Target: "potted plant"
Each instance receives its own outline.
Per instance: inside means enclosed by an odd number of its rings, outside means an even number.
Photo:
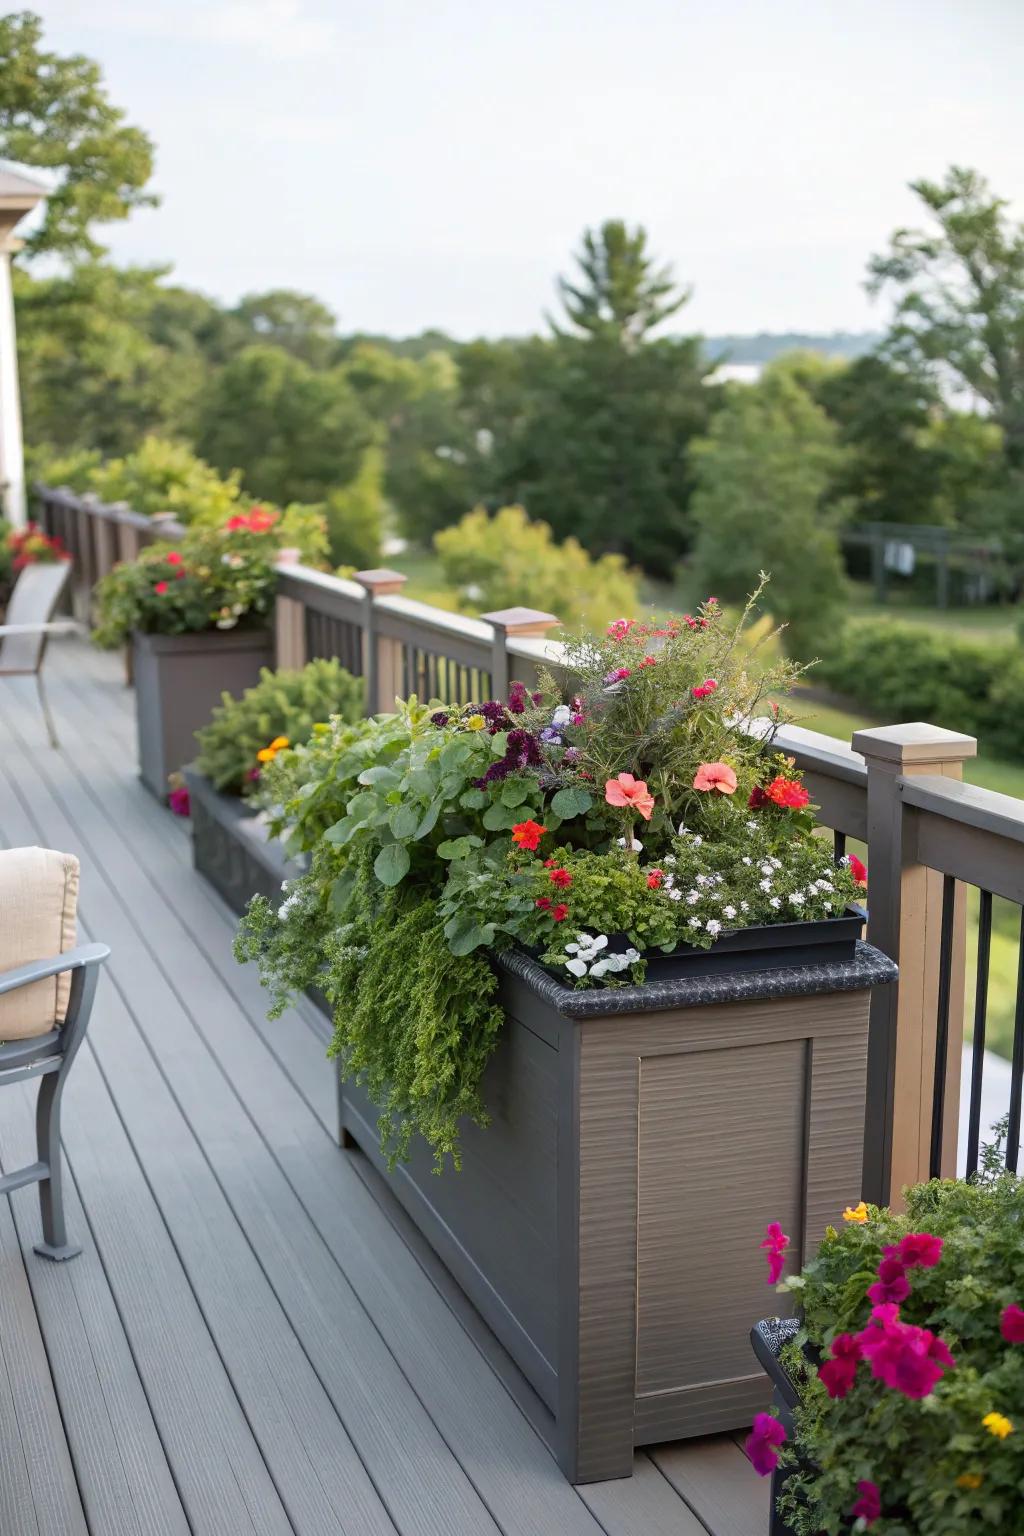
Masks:
[[[316,731],[325,732],[331,716],[353,722],[363,717],[364,683],[345,670],[336,659],[319,658],[296,670],[262,670],[259,681],[236,698],[225,692],[208,722],[196,732],[198,751],[195,762],[184,769],[184,794],[172,795],[172,808],[192,817],[193,863],[239,914],[255,893],[272,894],[299,871],[275,840],[268,838],[266,813],[259,811],[254,801],[265,769],[290,745],[303,743]]]
[[[0,516],[0,617],[2,617],[19,573],[28,565],[40,563],[50,564],[70,558],[60,539],[48,535],[33,521],[20,528],[12,527]]]
[[[630,1474],[634,1445],[741,1425],[765,1402],[765,1381],[743,1352],[742,1337],[757,1313],[759,1278],[744,1244],[767,1198],[777,1197],[807,1243],[817,1242],[837,1197],[860,1177],[869,988],[895,974],[885,957],[858,943],[857,877],[815,833],[807,792],[775,744],[775,694],[795,680],[791,664],[763,665],[712,599],[697,614],[656,626],[618,620],[605,635],[569,643],[562,681],[546,674],[538,691],[456,709],[410,700],[393,715],[331,730],[271,764],[264,789],[286,851],[310,858],[280,898],[252,902],[237,941],[239,958],[257,960],[278,1012],[297,988],[320,987],[334,1009],[343,1139],[359,1142],[553,1412],[562,1466],[577,1481]]]
[[[98,621],[93,635],[99,645],[110,647],[131,641],[136,692],[140,769],[143,782],[162,799],[168,795],[169,777],[192,759],[194,731],[208,720],[223,691],[238,693],[258,680],[261,668],[272,662],[273,642],[267,619],[274,599],[276,553],[282,542],[294,542],[294,531],[277,512],[258,506],[215,527],[197,526],[189,529],[177,545],[159,541],[145,548],[136,561],[119,565],[96,586]]]
[[[779,1287],[796,1299],[800,1318],[789,1325],[780,1351],[765,1350],[766,1330],[754,1342],[777,1386],[776,1409],[758,1417],[747,1445],[758,1471],[774,1474],[772,1531],[777,1536],[829,1536],[870,1530],[878,1536],[1001,1536],[1020,1529],[1024,1500],[1024,1182],[1001,1168],[997,1152],[981,1176],[969,1182],[935,1181],[906,1191],[906,1211],[899,1213],[859,1203],[828,1229],[815,1258]],[[777,1223],[770,1235],[776,1279],[787,1242]]]

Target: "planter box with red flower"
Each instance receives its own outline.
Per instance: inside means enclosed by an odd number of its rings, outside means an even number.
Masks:
[[[774,715],[750,729],[794,671],[786,664],[757,676],[737,630],[712,600],[699,613],[657,628],[624,620],[567,648],[563,682],[545,674],[533,695],[517,685],[508,700],[437,709],[411,700],[403,709],[280,756],[265,785],[290,850],[308,852],[312,863],[279,902],[254,901],[239,936],[239,958],[256,960],[279,1009],[295,989],[318,984],[333,1003],[343,1142],[361,1146],[550,1410],[560,1464],[576,1482],[630,1475],[635,1446],[744,1426],[767,1403],[768,1384],[745,1347],[764,1283],[755,1244],[769,1210],[808,1254],[861,1179],[870,990],[896,974],[887,958],[858,941],[857,877],[815,833],[807,792],[774,742]]]

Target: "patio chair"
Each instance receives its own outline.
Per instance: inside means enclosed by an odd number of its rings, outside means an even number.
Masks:
[[[25,567],[18,576],[7,609],[6,622],[0,625],[0,676],[33,675],[51,746],[59,749],[59,742],[44,689],[42,672],[47,640],[51,634],[81,632],[82,626],[72,619],[55,620],[53,616],[70,577],[72,566],[68,559],[48,564],[32,564]]]
[[[105,944],[76,945],[76,919],[79,867],[76,857],[51,850],[32,847],[0,851],[0,1042],[0,1087],[36,1077],[40,1079],[36,1112],[37,1161],[0,1177],[0,1195],[34,1182],[39,1182],[43,1239],[34,1252],[55,1261],[73,1258],[81,1249],[67,1242],[61,1184],[60,1103],[67,1075],[87,1029],[100,967],[110,953]]]

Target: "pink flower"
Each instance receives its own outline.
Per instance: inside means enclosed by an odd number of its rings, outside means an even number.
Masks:
[[[818,1375],[832,1399],[845,1397],[854,1384],[858,1364],[861,1358],[861,1348],[856,1338],[849,1334],[840,1334],[831,1342],[831,1359],[825,1361],[818,1369]]]
[[[569,916],[569,908],[567,904],[563,903],[558,903],[552,910],[550,914],[554,922],[558,923],[563,921]]]
[[[871,1323],[856,1337],[863,1355],[869,1361],[873,1376],[909,1398],[920,1399],[929,1395],[946,1370],[956,1364],[945,1343],[928,1330],[901,1322],[896,1304],[885,1303],[873,1308]]]
[[[176,550],[170,550],[165,557],[166,563],[175,566],[181,565],[183,560],[182,554]]]
[[[876,1484],[868,1480],[859,1480],[856,1486],[859,1497],[851,1509],[850,1514],[854,1520],[863,1518],[868,1528],[881,1517],[881,1511],[880,1493]]]
[[[907,1280],[903,1264],[896,1257],[883,1257],[878,1268],[878,1279],[867,1289],[867,1297],[877,1304],[900,1303],[910,1294],[910,1286]]]
[[[568,888],[572,883],[573,878],[570,872],[563,868],[555,868],[550,873],[549,878],[554,884],[562,888]]]
[[[761,1412],[755,1416],[751,1430],[744,1443],[744,1449],[756,1472],[762,1476],[770,1475],[776,1468],[778,1461],[778,1448],[786,1441],[786,1431],[780,1420],[768,1413]]]
[[[603,682],[607,685],[613,684],[624,680],[631,675],[631,669],[624,667],[619,667],[611,671],[604,677]]]
[[[190,794],[187,786],[180,786],[171,790],[168,799],[169,809],[176,815],[186,817],[190,816]]]
[[[701,684],[696,686],[691,689],[692,696],[696,699],[700,700],[710,695],[717,690],[718,684],[716,680],[708,678]]]
[[[655,803],[654,797],[650,794],[646,782],[637,780],[630,773],[619,773],[616,777],[605,782],[605,798],[607,803],[616,807],[628,807],[637,811],[645,820],[650,821]]]
[[[1024,1344],[1024,1308],[1014,1302],[1004,1308],[1000,1316],[1000,1329],[1001,1335],[1005,1341],[1014,1344]]]
[[[723,794],[734,794],[737,787],[737,777],[735,771],[726,763],[720,761],[713,763],[701,763],[693,781],[693,789],[700,791],[716,791]]]
[[[169,589],[169,584],[165,579],[154,584],[154,592],[158,595],[164,595]]]
[[[617,640],[624,640],[636,621],[625,618],[621,618],[614,621],[608,626],[607,633],[610,638]]]
[[[764,1238],[759,1246],[766,1252],[769,1272],[767,1282],[771,1285],[777,1284],[782,1275],[784,1255],[790,1243],[790,1238],[782,1230],[781,1226],[776,1220],[767,1226]]]
[[[925,1268],[934,1267],[940,1261],[943,1247],[943,1239],[927,1233],[910,1233],[903,1237],[899,1243],[885,1249],[885,1257],[895,1259],[906,1269],[919,1266]]]
[[[656,665],[656,657],[652,655],[645,655],[639,663],[638,666],[642,668]]]

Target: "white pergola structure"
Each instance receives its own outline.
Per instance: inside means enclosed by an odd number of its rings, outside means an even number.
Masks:
[[[0,494],[4,515],[16,526],[24,526],[27,515],[21,416],[11,262],[13,256],[24,243],[14,235],[15,226],[48,195],[46,188],[13,171],[0,167]]]

